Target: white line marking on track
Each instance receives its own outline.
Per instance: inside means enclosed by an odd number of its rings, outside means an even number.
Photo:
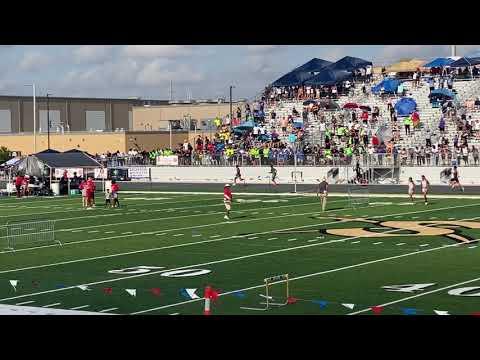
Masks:
[[[359,241],[355,241],[353,242],[349,243],[351,244],[356,244],[361,242]]]
[[[14,304],[18,306],[29,304],[36,302],[32,300],[33,301],[27,301]]]
[[[181,313],[170,313],[172,314],[168,314],[171,315],[179,315]]]
[[[56,306],[61,305],[61,303],[52,303],[54,304],[49,304],[41,307],[46,308]]]
[[[478,246],[469,246],[471,247],[467,247],[470,249],[476,248]]]
[[[451,217],[453,218],[448,218],[448,220],[455,220],[457,218]]]
[[[108,234],[115,233],[115,231],[109,231],[105,232],[105,234]]]
[[[214,235],[210,236],[210,238],[216,238],[221,236],[223,235]]]
[[[430,217],[430,219],[433,219],[431,220],[436,219],[439,217]]]
[[[70,232],[74,233],[81,232],[84,230],[73,230]]]
[[[290,242],[292,241],[296,241],[298,239],[296,238],[292,238],[290,239],[286,240]]]
[[[400,246],[404,245],[407,243],[398,243],[395,245]]]
[[[120,233],[123,235],[133,234],[133,232],[128,231],[130,232],[126,232]]]
[[[378,245],[384,243],[382,242],[377,242],[373,243],[373,245]]]
[[[480,278],[476,278],[471,280],[470,280],[443,287],[441,288],[429,291],[416,295],[411,296],[401,299],[386,303],[377,306],[379,306],[384,307],[395,304],[399,303],[412,299],[435,293],[459,286],[467,284],[478,281],[480,280]],[[354,315],[362,313],[368,311],[370,311],[371,307],[365,309],[350,313],[347,315]],[[459,244],[455,244],[453,245],[457,245]],[[428,249],[431,250],[433,249]]]
[[[275,237],[274,237],[267,239],[267,241],[277,240],[279,238]]]
[[[177,237],[185,235],[182,233],[178,233],[180,234],[176,234],[172,235],[173,237]]]
[[[248,240],[253,240],[258,238],[259,237],[256,236],[248,238]]]
[[[167,234],[165,233],[157,233],[159,234],[155,234],[155,236],[162,236]]]
[[[93,231],[88,231],[88,233],[97,233],[100,231],[98,230],[91,230]]]
[[[217,239],[202,240],[197,242],[193,242],[159,247],[132,251],[128,252],[100,256],[53,263],[26,267],[22,268],[3,270],[0,273],[6,273],[29,270],[34,269],[51,267],[73,263],[89,261],[107,258],[111,258],[116,257],[134,254],[150,252],[172,248],[183,247],[202,244],[206,243],[223,241],[228,239],[246,237],[243,235],[238,235]],[[358,238],[359,236],[337,240],[334,240],[321,243],[300,246],[298,247],[275,250],[276,251],[294,250],[299,248],[319,245],[334,242],[341,242]],[[318,225],[306,225],[297,227],[278,229],[252,234],[248,235],[262,235],[280,231],[296,230],[310,227]],[[421,212],[427,212],[448,209],[446,208],[439,208],[437,209],[433,209],[418,211]],[[67,289],[75,288],[75,286],[71,287],[61,288],[65,290]],[[336,223],[336,221],[333,222],[322,224],[325,225]],[[115,236],[109,238],[122,238],[122,236]],[[382,217],[389,217],[396,214],[392,214],[390,215],[385,215]],[[395,229],[388,232],[394,232],[402,229]],[[41,246],[44,247],[57,246],[59,245],[53,245]],[[57,290],[50,290],[46,292],[59,291]],[[119,280],[125,279],[125,277],[116,279]],[[466,220],[473,220],[478,218],[472,218]],[[151,271],[150,275],[157,273]],[[134,278],[140,275],[132,275]],[[0,301],[11,299],[0,299]],[[139,234],[129,235],[132,236],[136,236]],[[27,295],[22,295],[21,297],[29,296]],[[297,214],[301,216],[306,214]],[[64,246],[68,244],[70,243],[64,243]],[[4,251],[10,253],[13,251]],[[15,250],[19,252],[23,250]],[[87,241],[81,241],[82,243]]]
[[[192,237],[200,237],[203,235],[199,234],[196,234],[192,235]]]
[[[429,246],[429,244],[421,244],[420,247],[424,247]]]
[[[81,305],[83,306],[79,306],[68,309],[70,310],[77,310],[85,308],[91,306],[89,305]]]
[[[395,216],[395,218],[401,218],[403,216],[401,215],[399,216]]]
[[[110,308],[98,311],[99,312],[101,313],[113,311],[118,309],[118,307],[113,307],[115,308]]]
[[[310,239],[312,240],[308,240],[308,242],[315,242],[320,240],[318,239]]]

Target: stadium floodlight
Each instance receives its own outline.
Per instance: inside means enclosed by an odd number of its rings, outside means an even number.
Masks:
[[[47,243],[57,243],[61,245],[63,244],[55,238],[55,220],[35,220],[37,221],[6,223],[7,241],[7,249],[13,250],[20,244]]]

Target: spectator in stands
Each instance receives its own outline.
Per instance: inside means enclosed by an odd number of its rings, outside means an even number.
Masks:
[[[478,165],[479,159],[479,151],[477,147],[476,149],[476,147],[472,145],[471,152],[473,156],[474,164],[475,166]]]
[[[439,127],[438,127],[441,134],[444,135],[445,133],[445,125],[446,125],[444,117],[442,116],[439,122]]]
[[[412,123],[411,117],[410,116],[406,116],[404,120],[405,133],[407,136],[410,135],[410,130]]]

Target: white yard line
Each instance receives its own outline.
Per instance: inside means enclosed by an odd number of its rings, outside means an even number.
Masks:
[[[293,238],[286,240],[289,242],[293,241],[297,241],[297,238]]]
[[[185,235],[181,233],[179,234],[175,234],[171,236],[176,237],[177,237]]]
[[[356,244],[361,242],[359,241],[354,241],[349,244]]]
[[[61,303],[52,303],[54,304],[50,304],[42,306],[44,308],[46,308],[56,306],[61,305]]]
[[[262,235],[282,231],[295,230],[309,227],[318,226],[319,224],[315,224],[313,225],[308,225],[283,229],[279,229],[256,233],[245,235],[239,235],[216,239],[202,240],[202,241],[179,244],[165,246],[132,251],[123,253],[112,254],[80,259],[65,261],[54,263],[38,265],[21,268],[5,270],[0,271],[0,274],[21,271],[50,267],[74,263],[124,256],[135,254],[156,251],[167,249],[190,246],[195,245],[214,242],[222,241],[234,238],[243,238],[254,235]],[[333,242],[338,242],[360,238],[357,236],[338,240],[333,240]],[[432,209],[420,211],[421,212],[430,211],[438,211],[445,210],[443,207],[438,209]],[[323,244],[326,242],[309,245],[303,245],[303,247],[308,247]],[[327,225],[337,223],[339,222],[336,221],[320,224],[322,225]],[[384,233],[400,231],[403,229],[393,229]],[[396,215],[396,214],[387,215],[383,215],[383,217],[388,217]],[[302,246],[294,248],[286,248],[291,249],[301,248]],[[299,216],[303,216],[306,214],[296,214]],[[130,236],[136,236],[139,234],[127,235]],[[472,205],[463,205],[467,207]],[[118,236],[114,236],[113,238],[118,238]],[[70,243],[64,243],[65,246]],[[260,221],[264,219],[256,219]],[[330,240],[325,243],[331,242]],[[20,249],[15,251],[21,251]]]
[[[376,242],[372,244],[374,245],[378,245],[384,243],[380,241],[381,242]]]
[[[397,243],[396,246],[401,246],[407,244],[405,243]]]
[[[27,301],[14,304],[18,306],[30,304],[32,303],[35,303],[35,301],[31,300],[33,301]]]
[[[429,244],[421,244],[420,247],[424,247],[429,246]]]
[[[103,313],[113,311],[118,309],[118,307],[113,307],[115,308],[110,308],[98,311],[98,312]]]
[[[83,306],[79,306],[68,309],[70,310],[77,310],[85,308],[90,307],[90,305],[81,305]]]
[[[437,289],[426,292],[420,294],[414,295],[401,299],[382,304],[377,306],[385,307],[391,305],[399,303],[416,298],[446,290],[459,286],[467,284],[478,281],[480,280],[480,278],[476,278],[474,279],[457,283]],[[366,312],[371,310],[371,307],[365,309],[353,312],[348,314],[349,315],[354,315]]]
[[[159,271],[154,271],[147,273],[127,276],[114,279],[110,279],[89,283],[82,284],[82,285],[91,286],[101,284],[154,275],[167,271],[171,271],[222,263],[240,260],[250,258],[285,252],[338,242],[359,238],[359,236],[335,240],[331,240],[325,242],[286,248],[259,253],[252,254],[197,264],[184,266],[172,269],[166,269]],[[345,266],[340,268],[318,272],[318,273],[309,274],[289,279],[296,280],[333,272],[349,269],[371,264],[414,255],[438,250],[461,245],[462,244],[456,243],[451,245],[444,245],[440,247],[417,251],[405,254],[369,261],[363,263]],[[7,298],[0,299],[0,302],[15,299],[68,290],[77,288],[78,285],[34,293],[21,295]],[[158,308],[142,311],[137,313],[146,312],[199,300],[204,299],[197,299],[184,302],[168,305]],[[220,296],[229,294],[233,292],[240,291],[263,287],[263,284],[252,287],[220,294]],[[39,267],[46,267],[51,266],[54,264],[46,264]],[[403,229],[392,229],[392,233]],[[477,218],[463,219],[464,220],[473,220]],[[16,270],[10,270],[2,272],[10,272]],[[78,260],[74,260],[70,262],[78,262]],[[208,240],[211,241],[219,241],[217,240]],[[476,238],[475,242],[479,241]],[[293,229],[301,228],[299,227]]]
[[[168,232],[172,231],[185,230],[208,227],[222,225],[226,223],[239,223],[263,220],[279,218],[283,216],[272,216],[274,217],[258,218],[236,221],[224,222],[209,224],[180,228],[163,230]],[[103,238],[89,239],[76,241],[64,242],[63,245],[71,245],[82,244],[92,242],[102,241],[126,237],[140,236],[144,235],[157,233],[157,230],[152,232],[147,232],[130,235],[120,236],[115,236]],[[452,207],[448,207],[432,209],[411,212],[401,213],[404,215],[436,211],[448,209],[469,207],[480,205],[480,203],[474,203],[476,204],[461,205]],[[0,251],[0,254],[5,253],[10,253],[36,250],[42,248],[57,247],[57,244],[53,244],[49,245],[45,245],[21,249],[14,250]],[[289,216],[302,216],[306,215],[319,214],[319,212],[311,212],[309,213],[294,214]],[[397,215],[396,213],[391,215],[376,216],[379,218]],[[376,206],[370,206],[367,208],[373,208],[385,206],[386,205],[380,205]],[[311,227],[317,225],[308,225],[302,227]],[[124,225],[131,222],[125,222]],[[111,224],[115,226],[119,224]],[[323,214],[330,211],[325,211]],[[263,232],[258,234],[264,234]]]

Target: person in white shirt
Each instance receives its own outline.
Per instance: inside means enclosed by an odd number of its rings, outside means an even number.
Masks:
[[[408,184],[408,194],[412,202],[412,205],[414,205],[414,201],[415,187],[415,183],[413,181],[412,177],[409,177]]]
[[[425,205],[428,205],[427,195],[429,190],[430,184],[429,182],[424,175],[422,175],[421,186],[421,190],[424,197],[425,203]]]

